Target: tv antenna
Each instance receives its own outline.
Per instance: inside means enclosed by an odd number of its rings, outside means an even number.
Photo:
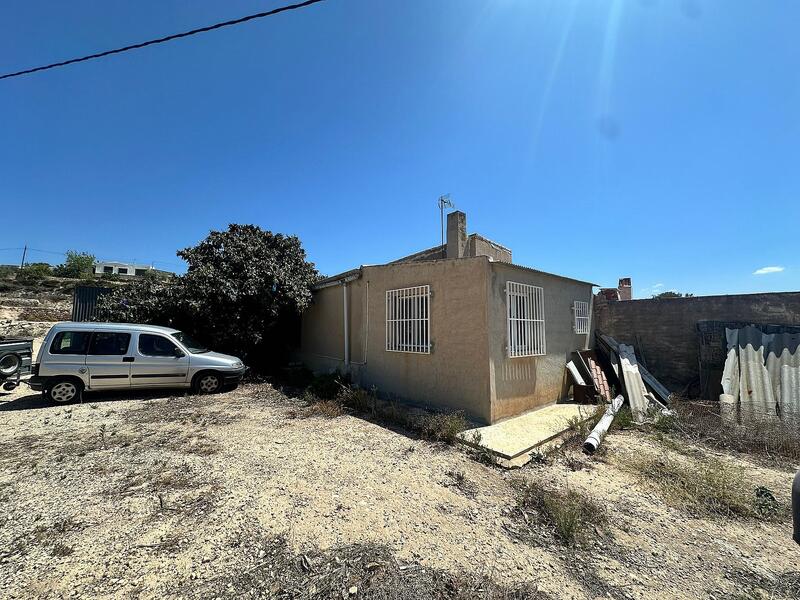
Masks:
[[[441,240],[442,252],[442,258],[446,257],[445,237],[444,220],[444,212],[445,208],[455,208],[454,204],[451,200],[450,193],[442,195],[438,199],[438,204],[440,211]]]

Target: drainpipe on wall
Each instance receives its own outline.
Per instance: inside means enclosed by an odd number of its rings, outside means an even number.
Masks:
[[[344,363],[345,369],[349,371],[350,363],[349,332],[349,321],[348,298],[348,286],[346,281],[342,284],[343,294],[343,316],[344,336],[343,334],[344,342]]]
[[[794,479],[792,490],[793,521],[794,532],[793,539],[800,545],[800,471],[798,471]]]

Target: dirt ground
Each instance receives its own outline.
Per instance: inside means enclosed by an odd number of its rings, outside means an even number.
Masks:
[[[7,598],[123,598],[281,596],[281,587],[263,583],[280,576],[270,558],[282,541],[310,577],[322,552],[375,543],[393,558],[399,580],[415,573],[476,574],[507,586],[528,582],[546,598],[752,598],[777,589],[788,598],[800,583],[800,548],[791,541],[791,523],[694,517],[666,505],[658,491],[640,482],[624,465],[629,457],[674,452],[648,435],[633,431],[610,434],[605,456],[589,458],[569,448],[551,460],[508,472],[476,462],[464,448],[432,444],[355,416],[295,418],[298,402],[267,384],[247,384],[232,392],[206,397],[157,394],[86,395],[83,404],[55,407],[29,391],[0,392],[0,596]],[[524,542],[517,533],[524,526],[515,515],[514,480],[520,478],[581,491],[607,508],[609,531],[592,532],[579,548],[566,548],[546,530],[532,525]],[[782,504],[788,504],[793,465],[770,465],[740,457],[722,456],[747,468],[748,480],[771,488]],[[316,587],[309,586],[283,597],[317,597]],[[346,585],[336,597],[360,596],[357,585]],[[364,572],[381,563],[362,564]],[[709,450],[694,449],[701,459]],[[336,557],[325,568],[343,563]]]

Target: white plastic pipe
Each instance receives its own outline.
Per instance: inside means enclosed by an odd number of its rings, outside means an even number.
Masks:
[[[587,438],[583,445],[584,450],[590,454],[594,453],[599,446],[601,442],[608,430],[614,418],[624,402],[624,397],[618,394],[607,407],[603,416]]]

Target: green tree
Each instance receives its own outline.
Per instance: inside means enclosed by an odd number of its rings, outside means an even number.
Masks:
[[[311,303],[311,287],[319,276],[313,264],[308,262],[299,238],[270,232],[253,225],[231,224],[226,231],[212,231],[201,243],[176,253],[189,264],[187,273],[165,281],[146,279],[136,280],[104,296],[98,304],[98,320],[139,322],[173,326],[184,331],[213,348],[243,357],[253,368],[264,370],[286,358],[287,346],[296,341],[300,314]]]
[[[66,278],[72,278],[76,279],[88,277],[94,271],[94,265],[96,261],[95,256],[84,252],[78,252],[74,250],[68,250],[66,253],[66,258],[63,264],[56,266],[53,271],[55,276]]]

